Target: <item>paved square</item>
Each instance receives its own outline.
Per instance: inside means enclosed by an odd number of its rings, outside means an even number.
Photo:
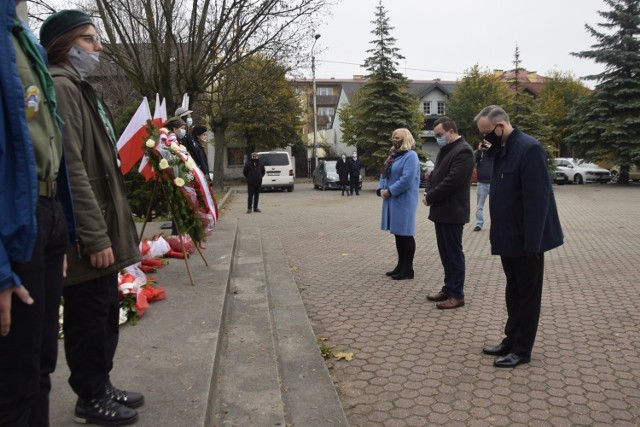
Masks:
[[[262,193],[260,200],[261,213],[245,214],[246,192],[239,192],[224,215],[238,218],[242,225],[255,224],[263,235],[281,239],[315,333],[336,351],[354,352],[353,361],[329,359],[327,363],[351,426],[418,426],[435,425],[506,426],[521,425],[554,426],[598,425],[640,426],[640,185],[576,185],[554,186],[565,236],[565,245],[546,254],[545,279],[540,325],[530,364],[504,370],[492,367],[493,357],[481,354],[482,345],[499,343],[505,321],[504,278],[498,257],[489,255],[489,217],[482,232],[473,232],[473,221],[465,226],[463,241],[467,264],[464,308],[442,312],[425,299],[426,294],[441,289],[443,273],[437,251],[433,224],[427,218],[427,208],[420,203],[416,237],[415,280],[394,281],[383,274],[395,265],[394,236],[379,229],[381,201],[374,195],[375,182],[366,182],[360,196],[343,197],[339,191],[314,191],[310,183],[297,182],[293,193],[280,192]],[[472,218],[475,207],[475,186],[472,190]]]

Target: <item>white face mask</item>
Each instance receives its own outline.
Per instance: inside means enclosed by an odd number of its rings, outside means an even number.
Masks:
[[[357,159],[357,154],[353,154],[352,157],[353,159]]]
[[[346,159],[346,155],[343,155],[342,158],[344,161]]]
[[[193,122],[193,119],[192,118],[188,118],[186,119],[186,123],[188,126],[192,126]]]
[[[74,68],[80,75],[84,79],[94,71],[99,62],[99,52],[88,52],[74,44],[68,52],[67,57]]]

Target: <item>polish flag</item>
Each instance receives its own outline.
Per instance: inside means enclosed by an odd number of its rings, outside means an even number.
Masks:
[[[161,128],[163,124],[167,121],[166,103],[164,97],[161,103],[160,101],[159,94],[156,94],[156,100],[154,114],[152,120],[153,124],[158,128]],[[154,172],[148,160],[148,157],[145,155],[142,160],[138,171],[147,181],[154,176]]]
[[[142,157],[144,153],[144,142],[149,134],[146,128],[147,122],[151,117],[149,105],[145,96],[133,117],[123,132],[117,143],[117,149],[121,162],[121,174],[126,174]]]

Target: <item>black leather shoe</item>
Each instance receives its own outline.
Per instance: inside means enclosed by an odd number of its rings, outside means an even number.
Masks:
[[[141,406],[145,403],[144,395],[140,393],[136,392],[128,391],[121,390],[113,386],[109,380],[105,387],[105,392],[108,397],[112,400],[120,404],[130,408],[137,408]]]
[[[482,350],[483,353],[488,355],[497,356],[503,356],[509,354],[511,349],[504,343],[502,343],[497,346],[484,346]]]
[[[406,272],[400,272],[397,274],[391,275],[392,280],[400,280],[413,279],[414,277],[414,270],[410,270]]]
[[[75,411],[75,421],[79,423],[88,424],[95,424],[103,426],[126,426],[136,423],[138,419],[138,414],[136,410],[128,408],[112,400],[105,394],[91,399],[85,399],[79,398],[76,404]]]
[[[394,269],[385,273],[386,276],[392,276],[398,274],[400,271],[400,267],[398,266],[397,265]]]
[[[530,361],[530,357],[519,356],[513,353],[510,353],[504,356],[496,358],[494,362],[494,366],[497,367],[507,368],[511,368],[515,367],[520,364],[529,363]]]

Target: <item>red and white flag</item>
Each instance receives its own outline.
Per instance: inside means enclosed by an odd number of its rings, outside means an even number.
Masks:
[[[149,134],[147,130],[147,122],[151,117],[149,105],[146,96],[142,101],[136,112],[122,134],[117,143],[117,148],[121,163],[121,173],[124,175],[141,159],[144,153],[144,143]]]
[[[157,128],[161,128],[163,124],[167,121],[166,103],[164,97],[161,103],[160,101],[159,94],[156,94],[156,100],[154,114],[152,120],[153,123]],[[154,172],[149,161],[147,156],[145,155],[142,160],[138,171],[147,181],[154,176]]]

